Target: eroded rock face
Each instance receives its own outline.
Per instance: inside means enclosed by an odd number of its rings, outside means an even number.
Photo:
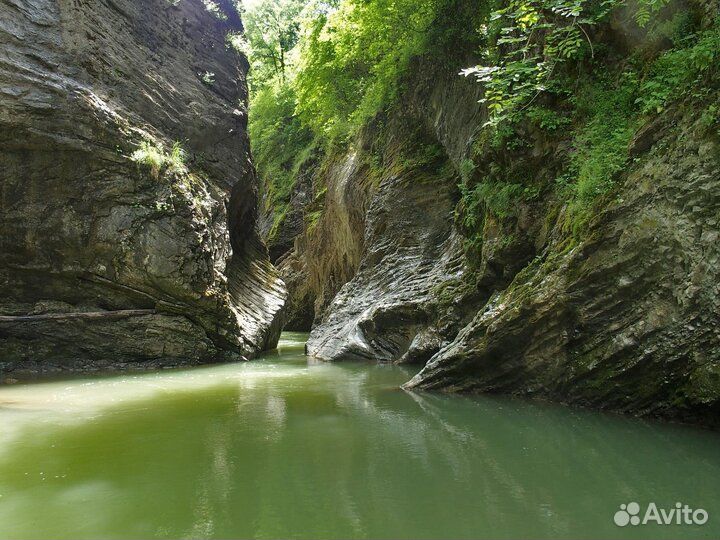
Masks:
[[[629,150],[632,161],[613,200],[607,202],[579,239],[569,231],[564,201],[552,193],[518,204],[514,216],[503,219],[486,212],[476,254],[462,249],[460,224],[452,221],[458,178],[422,184],[417,173],[385,160],[377,187],[367,190],[361,256],[355,272],[317,319],[308,344],[309,353],[324,360],[359,359],[418,363],[426,367],[405,387],[409,389],[515,394],[640,415],[650,415],[713,426],[720,426],[720,198],[720,148],[716,132],[704,125],[692,107],[683,105],[665,112],[639,130]],[[401,115],[405,122],[419,122],[442,149],[448,162],[458,170],[485,119],[477,104],[477,85],[463,86],[464,79],[437,79],[411,84]],[[557,178],[556,143],[528,130],[529,149],[516,156],[499,156],[531,171],[535,179],[547,186]],[[291,259],[299,277],[321,252],[307,246]],[[404,139],[403,131],[394,131],[389,139]]]
[[[407,351],[416,335],[433,320],[435,297],[445,282],[456,277],[462,270],[459,246],[452,232],[453,182],[449,177],[443,182],[424,181],[410,172],[385,179],[374,195],[367,217],[364,255],[354,278],[342,288],[328,308],[326,317],[313,329],[308,344],[308,353],[324,360],[360,359],[384,361],[398,361]]]
[[[262,207],[266,209],[261,215],[259,221],[260,234],[268,247],[270,258],[274,264],[279,265],[294,248],[296,238],[304,233],[305,225],[305,211],[313,203],[313,178],[317,172],[317,162],[312,159],[301,167],[296,176],[295,183],[290,196],[288,207],[277,224],[275,222],[281,210],[271,206],[269,202],[263,201]]]
[[[325,167],[314,171],[312,181],[312,191],[323,191],[323,210],[316,222],[305,226],[302,234],[295,238],[293,250],[279,262],[279,270],[288,287],[289,295],[286,311],[287,328],[294,330],[309,330],[313,324],[322,320],[329,306],[343,285],[355,276],[364,252],[367,210],[376,188],[365,160],[367,148],[373,134],[368,130],[360,135],[355,142],[345,152],[341,152],[329,159]],[[305,213],[313,210],[311,206],[303,209]]]
[[[436,354],[406,387],[458,391],[498,392],[550,398],[565,402],[634,413],[654,415],[717,426],[720,420],[720,197],[720,144],[690,111],[666,115],[638,134],[631,152],[643,161],[628,176],[618,198],[595,219],[586,240],[569,250],[559,244],[563,236],[558,230],[543,256],[517,276],[511,285],[484,307],[453,341]]]
[[[237,17],[221,21],[208,12],[200,0],[187,0],[174,5],[165,0],[137,1],[0,0],[0,353],[2,371],[193,363],[250,356],[277,341],[285,291],[256,232],[257,190],[246,133],[246,61],[226,46],[227,32],[239,29]],[[132,161],[133,153],[143,141],[167,155],[176,140],[187,152],[185,164],[151,166],[149,160]]]
[[[440,298],[458,285],[466,269],[461,242],[453,224],[453,213],[458,197],[458,177],[454,174],[427,173],[428,164],[415,164],[402,147],[406,140],[413,147],[411,154],[433,144],[442,149],[446,169],[453,170],[448,162],[459,166],[475,131],[480,127],[483,117],[479,103],[478,86],[448,71],[445,76],[425,77],[429,70],[417,68],[418,78],[411,86],[415,90],[405,97],[405,106],[388,120],[390,135],[384,139],[384,165],[377,187],[368,191],[360,262],[351,280],[345,284],[317,321],[308,343],[308,353],[325,360],[367,359],[381,361],[424,362],[457,332],[457,315],[447,317]],[[338,189],[351,189],[342,182],[334,181]],[[357,161],[370,161],[369,157],[354,155]]]

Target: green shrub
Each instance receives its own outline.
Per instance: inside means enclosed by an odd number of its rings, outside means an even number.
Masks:
[[[641,85],[637,103],[644,114],[660,112],[672,101],[681,97],[687,97],[687,92],[692,91],[698,97],[703,97],[697,94],[698,90],[705,88],[705,80],[716,78],[720,70],[720,28],[716,27],[710,30],[696,35],[685,36],[682,46],[669,50],[659,57],[651,66],[648,77]]]
[[[515,204],[520,201],[526,189],[523,185],[514,183],[490,182],[485,181],[477,184],[471,190],[464,186],[461,192],[467,211],[465,218],[465,225],[469,228],[476,228],[480,223],[478,216],[481,216],[484,210],[488,210],[500,218],[506,218],[513,214]]]
[[[720,31],[715,27],[707,31],[683,37],[676,46],[649,63],[642,60],[636,62],[636,67],[614,75],[608,71],[605,76],[595,77],[576,92],[576,114],[579,126],[575,132],[568,170],[561,180],[571,199],[571,217],[576,234],[592,215],[594,203],[614,189],[619,174],[629,165],[628,146],[644,117],[661,112],[673,102],[683,99],[693,99],[700,103],[718,92],[713,83],[718,73],[717,60],[720,53]],[[706,110],[704,118],[712,117],[712,104]]]
[[[166,152],[162,143],[158,143],[148,140],[143,140],[136,149],[130,156],[133,161],[149,168],[152,176],[157,179],[165,169],[175,172],[182,172],[187,170],[185,164],[186,158],[186,154],[182,147],[180,142],[175,142],[169,152]]]
[[[471,179],[472,175],[476,168],[475,162],[471,159],[467,158],[462,161],[460,165],[460,169],[459,172],[461,177],[465,184]]]
[[[607,77],[589,79],[578,92],[576,114],[579,120],[579,126],[576,130],[573,139],[573,146],[566,174],[574,180],[570,194],[573,200],[573,208],[577,211],[583,211],[589,208],[597,198],[607,194],[615,185],[616,176],[623,170],[629,158],[628,147],[638,123],[635,103],[633,99],[637,89],[637,79],[635,73],[627,72],[620,77],[619,82],[613,82]]]
[[[211,87],[215,82],[215,73],[214,73],[207,71],[202,74],[201,79],[203,83],[207,86]]]
[[[540,128],[547,131],[552,132],[556,131],[560,128],[568,126],[571,122],[571,118],[567,115],[561,113],[545,107],[534,106],[527,109],[525,116]]]

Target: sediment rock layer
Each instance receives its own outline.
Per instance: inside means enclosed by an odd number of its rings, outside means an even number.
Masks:
[[[279,270],[290,292],[286,309],[286,322],[289,329],[309,331],[314,323],[322,319],[328,307],[340,290],[356,273],[364,251],[367,208],[377,187],[364,160],[373,134],[369,130],[359,136],[349,148],[330,157],[322,167],[306,172],[296,187],[297,191],[322,191],[323,209],[317,221],[309,226],[295,239],[292,251],[284,255],[278,264]]]
[[[362,247],[354,272],[317,320],[308,343],[309,354],[325,360],[368,359],[372,360],[420,362],[439,349],[443,334],[453,334],[451,316],[439,322],[441,295],[460,280],[466,268],[460,237],[453,226],[453,213],[459,194],[457,186],[459,180],[451,164],[459,164],[466,152],[468,143],[484,118],[479,101],[481,93],[478,86],[448,71],[443,76],[425,77],[429,69],[421,63],[415,70],[418,74],[411,84],[413,91],[406,96],[402,110],[393,112],[386,124],[381,151],[383,164],[374,183],[366,182],[365,197],[367,209],[361,219],[363,236],[356,244]],[[327,181],[334,191],[348,192],[357,186],[341,176],[331,176]],[[341,221],[333,204],[333,212],[326,212],[321,219],[326,228],[336,231]],[[368,155],[370,145],[357,144],[352,158],[359,163],[372,161]],[[323,253],[307,250],[311,261],[323,259]],[[427,161],[414,155],[428,153],[434,155]],[[371,132],[363,137],[374,141],[378,135]]]
[[[664,115],[638,133],[631,151],[641,163],[629,174],[616,198],[595,218],[584,241],[570,248],[562,246],[563,235],[558,230],[540,258],[524,269],[506,289],[487,303],[453,341],[440,350],[406,387],[458,391],[496,392],[543,397],[575,404],[641,414],[649,414],[713,425],[720,423],[720,339],[720,145],[690,110],[678,109]]]
[[[383,118],[383,137],[370,137],[374,146],[355,143],[346,154],[367,168],[349,179],[342,168],[323,179],[331,196],[315,229],[333,232],[302,234],[282,268],[292,277],[291,297],[300,304],[304,298],[314,299],[315,324],[307,347],[310,354],[327,361],[358,360],[413,362],[425,366],[406,389],[500,393],[527,396],[640,415],[650,415],[713,426],[720,426],[720,242],[720,145],[716,131],[696,111],[717,102],[711,91],[703,103],[679,98],[672,107],[637,120],[625,168],[612,179],[615,189],[594,207],[581,235],[572,230],[569,203],[555,188],[572,140],[561,132],[551,136],[530,126],[518,126],[516,149],[472,155],[488,116],[479,102],[480,85],[449,72],[443,77],[436,68],[423,69],[421,59],[389,119]],[[460,212],[458,187],[465,160],[474,158],[472,175],[491,179],[493,166],[509,177],[528,178],[528,185],[540,186],[536,195],[513,202],[512,214],[498,215],[487,206],[479,211],[477,228],[470,236],[454,212]],[[400,140],[415,146],[421,156],[428,142],[441,148],[442,173],[425,182],[428,163],[413,163],[398,151]],[[345,252],[352,261],[333,300],[319,299],[310,283],[334,276]],[[348,208],[363,234],[345,249],[343,243],[322,243],[340,231],[349,214],[342,209]],[[368,163],[374,164],[374,181],[366,181]],[[345,200],[360,201],[352,206],[335,202]]]
[[[256,232],[257,188],[246,132],[246,60],[227,46],[227,34],[240,29],[238,17],[217,18],[198,0],[171,3],[164,0],[134,1],[0,0],[0,370],[9,371],[171,365],[248,357],[277,341],[285,291]],[[176,141],[185,151],[184,159],[173,159],[171,149]],[[153,158],[136,152],[143,145],[162,156]]]

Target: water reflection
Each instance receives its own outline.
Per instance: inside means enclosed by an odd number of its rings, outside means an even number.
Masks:
[[[720,515],[718,435],[692,429],[509,400],[406,393],[397,388],[413,374],[409,369],[389,366],[308,364],[303,355],[302,336],[291,336],[282,343],[281,353],[255,363],[152,374],[38,384],[1,390],[0,433],[0,538],[93,538],[102,537],[263,538],[356,537],[439,538],[518,537],[615,538],[651,536],[659,538],[717,536],[720,532],[712,517]],[[620,503],[632,500],[670,505],[677,500],[708,509],[712,520],[703,528],[618,529],[611,518]]]

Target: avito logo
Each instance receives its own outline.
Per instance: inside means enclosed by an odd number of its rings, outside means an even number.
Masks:
[[[708,512],[703,509],[692,509],[689,505],[678,502],[672,509],[659,508],[654,502],[649,503],[644,513],[641,518],[641,506],[636,502],[631,502],[627,504],[621,504],[619,509],[614,516],[614,521],[617,526],[624,527],[628,525],[636,526],[649,524],[666,525],[703,525],[708,522],[709,517]]]

